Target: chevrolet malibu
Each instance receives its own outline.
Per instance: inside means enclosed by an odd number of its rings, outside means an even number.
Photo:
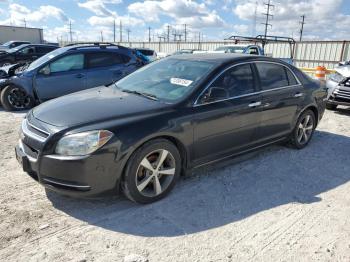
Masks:
[[[198,54],[169,57],[151,64],[110,85],[79,92],[49,101],[29,111],[22,124],[19,143],[16,149],[16,156],[25,171],[48,189],[71,196],[92,197],[123,191],[128,198],[139,203],[149,203],[160,199],[167,195],[173,188],[180,175],[186,171],[284,140],[299,150],[303,148],[311,141],[313,133],[325,110],[326,91],[296,68],[279,60],[271,58],[239,54]]]

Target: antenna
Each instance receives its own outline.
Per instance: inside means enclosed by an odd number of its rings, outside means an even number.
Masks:
[[[265,25],[265,32],[264,34],[266,40],[266,38],[269,25],[271,28],[272,26],[272,24],[269,24],[269,19],[273,17],[274,16],[270,14],[271,9],[275,6],[271,4],[271,0],[268,0],[268,3],[265,3],[265,4],[267,8],[267,12],[262,14],[265,16],[266,16],[266,22],[261,24]]]
[[[302,20],[300,23],[301,24],[300,35],[300,43],[302,40],[303,33],[305,21],[305,15],[303,15],[301,16]]]

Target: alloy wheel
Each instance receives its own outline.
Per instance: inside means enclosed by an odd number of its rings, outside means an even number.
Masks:
[[[299,124],[297,132],[297,138],[298,142],[302,145],[307,144],[310,139],[313,132],[314,126],[314,122],[312,117],[308,114],[302,118],[302,119]]]
[[[174,156],[168,151],[164,149],[160,149],[150,153],[144,157],[137,168],[136,181],[137,190],[144,196],[149,197],[154,197],[159,195],[166,190],[173,180],[175,175],[176,167]]]
[[[26,92],[17,87],[11,89],[7,97],[8,102],[16,109],[24,109],[26,108],[30,105],[31,99],[26,93]]]

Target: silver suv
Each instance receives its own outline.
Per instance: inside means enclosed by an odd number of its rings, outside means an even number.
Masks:
[[[335,69],[335,73],[330,75],[328,79],[326,84],[328,89],[327,103],[326,105],[327,109],[334,110],[336,109],[338,105],[350,106],[350,65],[346,64],[340,66]]]

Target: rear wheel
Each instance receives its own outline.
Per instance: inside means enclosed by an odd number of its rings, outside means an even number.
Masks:
[[[0,97],[3,108],[8,111],[16,111],[21,110],[28,109],[34,106],[34,102],[33,98],[26,93],[22,88],[13,85],[9,85],[4,88],[1,93]]]
[[[298,149],[301,149],[307,146],[307,145],[310,141],[313,135],[314,131],[316,127],[316,123],[315,114],[310,110],[306,110],[299,118],[291,136],[290,142],[292,146]]]
[[[337,105],[333,104],[328,104],[327,102],[326,107],[328,110],[336,110],[337,109]]]
[[[180,175],[181,169],[181,158],[176,146],[167,140],[163,139],[157,139],[146,143],[133,154],[129,160],[126,168],[123,186],[124,194],[131,200],[138,203],[150,203],[159,200],[167,195],[171,191]]]

